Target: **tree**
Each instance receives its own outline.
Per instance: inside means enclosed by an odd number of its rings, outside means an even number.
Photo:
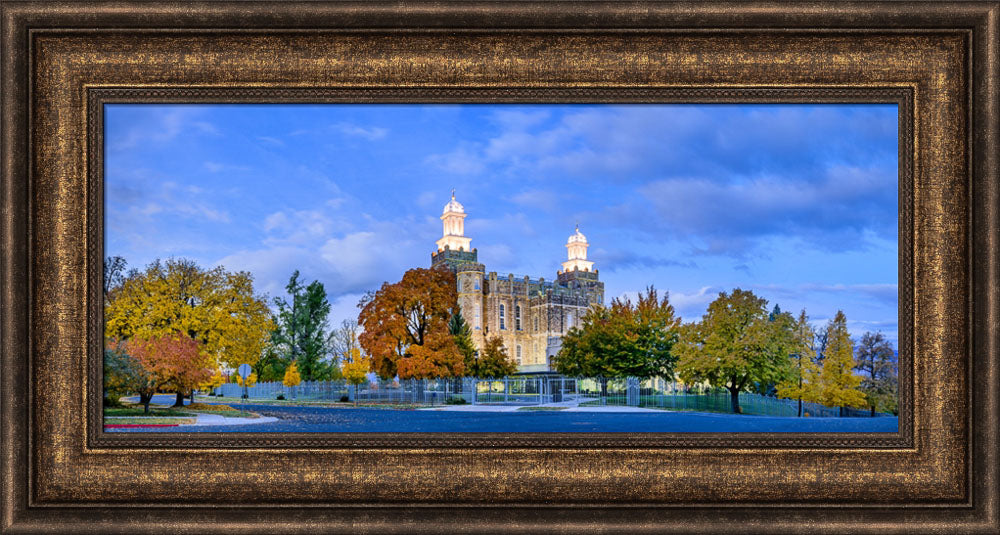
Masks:
[[[809,322],[804,308],[800,313],[799,317],[794,326],[794,335],[790,358],[792,362],[791,373],[777,385],[777,394],[779,398],[798,399],[798,417],[803,416],[802,401],[811,398],[818,370],[813,360],[816,352],[813,345],[815,338],[815,333]]]
[[[732,411],[740,414],[739,393],[753,383],[780,383],[789,375],[790,365],[788,357],[791,342],[785,325],[778,321],[772,322],[766,309],[767,301],[748,291],[737,288],[730,295],[723,292],[709,306],[701,321],[684,325],[677,346],[679,357],[677,369],[684,382],[705,381],[714,387],[723,387],[730,391]]]
[[[205,271],[190,260],[172,259],[163,262],[157,260],[147,266],[144,271],[131,271],[118,286],[110,289],[105,308],[105,338],[124,340],[139,339],[148,340],[181,332],[199,343],[200,349],[210,361],[213,369],[219,367],[235,368],[242,363],[256,363],[273,327],[269,310],[263,298],[254,294],[251,274],[244,272],[231,273],[220,267]],[[182,404],[185,391],[179,388],[176,403]],[[192,388],[198,384],[187,381],[176,381]]]
[[[327,349],[327,319],[330,307],[323,284],[315,280],[304,287],[299,281],[300,272],[296,270],[291,276],[286,288],[290,298],[290,303],[283,298],[277,298],[273,301],[278,309],[277,318],[277,326],[271,339],[285,354],[288,360],[296,362],[302,376],[307,380],[313,380],[321,378],[328,373],[327,368],[329,364],[324,361]]]
[[[448,322],[457,306],[457,293],[454,275],[445,269],[430,269],[417,268],[407,271],[399,282],[392,284],[386,283],[369,299],[364,300],[359,320],[364,332],[359,337],[362,348],[373,360],[373,368],[380,377],[423,378],[463,376],[465,372],[464,359],[448,329]]]
[[[853,344],[847,329],[847,321],[844,313],[839,309],[833,320],[829,321],[826,330],[826,336],[827,346],[819,376],[819,382],[816,401],[831,407],[836,406],[840,407],[840,413],[843,417],[845,405],[859,407],[865,405],[865,396],[858,389],[862,378],[852,372],[856,365],[854,358]]]
[[[149,404],[153,395],[162,387],[169,386],[179,389],[189,389],[211,377],[213,369],[212,358],[200,349],[200,343],[181,331],[175,333],[146,338],[136,337],[128,340],[125,346],[127,353],[135,358],[146,372],[141,383],[137,384],[135,390],[139,393],[140,401],[144,406],[144,412],[149,413]]]
[[[287,368],[284,376],[282,382],[285,387],[293,388],[301,383],[301,378],[297,365],[297,364],[294,360]]]
[[[464,375],[478,375],[476,357],[476,350],[472,336],[472,330],[457,308],[449,321],[448,328],[450,333],[459,352],[463,356],[464,370]],[[460,378],[456,376],[454,384],[454,392],[461,392],[462,383]]]
[[[362,356],[360,350],[355,348],[343,354],[342,374],[347,381],[356,389],[358,385],[364,384],[368,379],[368,374],[371,369],[371,359]],[[354,405],[357,406],[357,394],[355,391],[354,400]]]
[[[133,357],[127,354],[123,345],[119,343],[112,343],[104,352],[103,369],[104,406],[118,406],[120,397],[129,393],[138,391],[147,380],[147,375],[141,364]]]
[[[360,351],[361,349],[359,338],[361,330],[357,320],[353,319],[344,319],[339,326],[331,331],[328,337],[327,345],[330,352],[339,359],[343,355],[352,353],[356,349]]]
[[[214,374],[208,379],[202,383],[198,385],[199,389],[211,392],[225,383],[225,379],[222,374],[221,370],[217,369]]]
[[[233,379],[236,384],[240,386],[253,387],[257,383],[258,377],[256,373],[252,373],[248,375],[245,381],[238,373],[233,375]]]
[[[119,288],[124,280],[125,270],[127,266],[126,260],[120,256],[107,257],[104,263],[104,271],[103,286],[105,301],[109,299],[112,289]]]
[[[253,369],[262,382],[281,381],[290,362],[282,357],[279,353],[279,349],[272,344],[269,344],[258,361],[253,364]]]
[[[517,371],[517,364],[508,353],[500,336],[494,335],[486,340],[486,342],[474,370],[474,376],[482,378],[498,378],[510,375]]]
[[[330,355],[330,379],[334,380],[342,378],[342,372],[340,364],[340,360],[344,354],[348,354],[355,350],[361,351],[359,337],[361,330],[359,325],[356,319],[344,319],[337,328],[331,330],[327,340],[327,348]]]
[[[673,350],[680,334],[680,322],[666,294],[660,300],[656,290],[651,286],[638,296],[638,302],[633,304],[630,299],[613,299],[609,307],[592,306],[581,320],[581,325],[570,329],[563,339],[562,347],[554,360],[555,369],[564,375],[601,377],[602,395],[606,395],[606,380],[611,377],[635,377],[672,376],[677,357]]]
[[[857,361],[856,369],[864,375],[860,385],[860,390],[864,395],[871,412],[871,416],[875,416],[876,411],[891,412],[895,413],[898,409],[898,375],[894,351],[891,344],[881,332],[876,333],[866,332],[862,336],[857,349]]]

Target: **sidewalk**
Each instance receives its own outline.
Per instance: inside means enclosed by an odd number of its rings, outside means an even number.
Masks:
[[[188,424],[188,426],[225,426],[269,423],[278,421],[278,418],[261,416],[256,418],[228,417],[216,414],[198,414],[195,424]]]
[[[523,408],[530,409],[519,412],[529,412],[535,408],[561,408],[561,410],[550,412],[589,412],[612,413],[661,412],[664,410],[630,406],[580,406],[581,401],[585,402],[593,400],[589,398],[580,399],[537,405],[519,405],[515,404],[505,405],[486,405],[482,404],[470,405],[447,405],[418,409],[419,410],[468,412],[516,412]],[[541,413],[550,411],[537,411]]]

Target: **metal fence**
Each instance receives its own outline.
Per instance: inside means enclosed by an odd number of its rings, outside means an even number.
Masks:
[[[513,376],[496,379],[462,378],[413,380],[373,380],[360,385],[352,385],[344,381],[305,381],[294,387],[286,387],[281,382],[259,383],[246,389],[249,400],[272,400],[279,399],[300,401],[355,402],[362,404],[406,404],[421,405],[460,404],[584,407],[614,406],[655,408],[676,411],[692,411],[732,413],[729,391],[708,388],[703,385],[688,386],[660,378],[575,378],[552,375]],[[798,401],[749,393],[739,393],[739,403],[743,414],[798,417]],[[814,403],[802,402],[803,416],[818,417],[869,417],[871,412],[861,409],[829,407]],[[238,398],[243,395],[243,387],[228,382],[217,389],[212,394]]]
[[[396,381],[375,380],[359,385],[353,385],[345,381],[302,381],[299,385],[288,387],[279,382],[258,383],[246,389],[248,399],[255,400],[336,401],[385,404],[442,404],[448,402],[473,403],[472,395],[475,379],[469,378],[453,379],[402,380]],[[226,383],[212,392],[217,395],[240,398],[243,394],[243,387],[234,383]]]

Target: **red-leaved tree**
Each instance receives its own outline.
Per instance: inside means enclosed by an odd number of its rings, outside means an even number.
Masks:
[[[201,344],[184,333],[177,333],[149,338],[133,338],[126,343],[126,352],[136,359],[146,372],[145,377],[136,387],[145,411],[149,413],[149,406],[152,396],[160,389],[168,386],[187,390],[211,378],[213,371],[213,359],[201,351]]]

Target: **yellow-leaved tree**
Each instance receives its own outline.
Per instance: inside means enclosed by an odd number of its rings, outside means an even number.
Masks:
[[[815,401],[831,407],[840,407],[841,417],[845,406],[864,407],[866,401],[865,396],[859,389],[863,378],[855,373],[854,347],[846,325],[846,315],[839,309],[834,319],[829,322],[826,328],[827,345],[814,394],[815,398],[808,401]]]
[[[300,384],[301,380],[300,374],[298,370],[297,364],[294,360],[286,369],[282,382],[284,386],[292,388],[292,396],[294,400],[295,394],[294,386],[295,387]]]
[[[365,383],[368,379],[368,373],[371,371],[372,363],[371,359],[363,356],[357,348],[353,348],[343,354],[342,373],[344,377],[352,386],[355,391],[353,398],[355,406],[357,405],[357,386]]]
[[[200,351],[212,360],[214,367],[234,368],[243,363],[256,364],[268,342],[275,323],[264,298],[254,293],[252,276],[246,272],[231,273],[221,267],[205,270],[189,259],[170,259],[165,261],[156,260],[143,270],[130,273],[108,292],[105,309],[105,336],[110,339],[129,340],[134,338],[147,339],[181,332],[198,342]],[[184,387],[177,383],[178,403],[183,404]]]
[[[199,384],[199,389],[211,392],[225,383],[225,379],[219,369],[216,369],[215,373],[209,379],[204,382]]]
[[[248,388],[254,386],[256,383],[258,378],[256,373],[251,373],[247,378],[245,382]],[[239,374],[234,374],[235,381],[240,387],[244,386],[244,381]]]

